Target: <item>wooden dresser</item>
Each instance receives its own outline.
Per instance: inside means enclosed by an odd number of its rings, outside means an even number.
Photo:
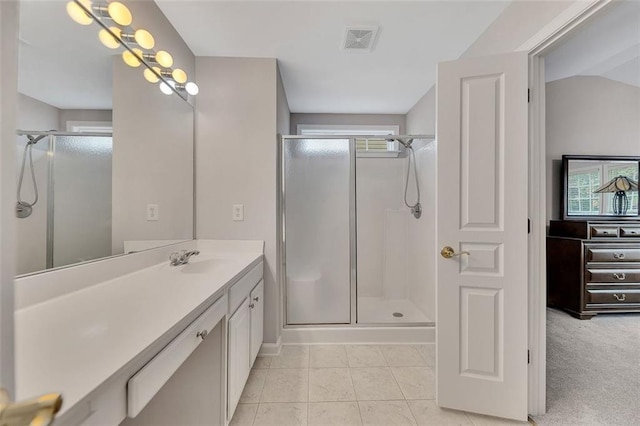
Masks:
[[[588,319],[599,313],[640,312],[640,221],[604,222],[557,220],[550,223],[549,236],[547,240],[547,278],[548,306],[562,309],[579,319]]]

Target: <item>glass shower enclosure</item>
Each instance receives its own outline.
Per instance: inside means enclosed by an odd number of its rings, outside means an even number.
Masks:
[[[19,131],[17,139],[17,168],[19,184],[17,198],[30,205],[37,199],[26,215],[18,203],[16,213],[17,269],[21,275],[112,255],[111,219],[112,213],[112,135],[105,133],[80,133]],[[38,141],[29,147],[29,137]]]
[[[282,282],[285,300],[285,326],[321,325],[428,325],[433,324],[425,298],[427,282],[421,280],[419,258],[410,252],[420,234],[429,218],[416,219],[403,201],[409,157],[409,149],[379,136],[281,136],[279,157]],[[428,149],[433,138],[423,137],[418,145],[416,158],[420,158],[422,148]],[[409,186],[407,196],[415,198],[417,188]]]

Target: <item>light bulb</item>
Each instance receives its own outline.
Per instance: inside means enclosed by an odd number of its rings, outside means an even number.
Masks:
[[[173,90],[170,85],[164,82],[161,82],[160,85],[160,90],[163,94],[167,95],[171,95],[173,92]]]
[[[167,52],[165,51],[158,51],[155,55],[155,61],[163,67],[168,68],[170,68],[173,64],[173,59],[171,55]]]
[[[138,29],[140,30],[135,31],[134,38],[136,43],[141,47],[148,50],[153,48],[155,44],[155,41],[152,35],[148,31],[143,29]]]
[[[192,82],[190,82],[185,85],[185,89],[189,95],[195,96],[196,95],[199,93],[199,88],[196,83]]]
[[[108,14],[116,23],[123,26],[129,26],[132,22],[132,17],[131,13],[127,7],[123,4],[119,2],[111,2],[107,7]]]
[[[124,62],[128,65],[135,68],[141,65],[141,60],[138,58],[142,56],[142,52],[140,49],[134,48],[133,51],[137,54],[135,55],[127,50],[124,51],[122,55]]]
[[[121,45],[118,39],[116,38],[105,29],[101,29],[98,35],[100,40],[105,47],[112,49],[116,49]],[[116,27],[109,27],[110,31],[118,37],[122,34],[120,29]]]
[[[187,80],[187,76],[186,72],[181,69],[174,69],[171,74],[173,78],[177,83],[184,84]]]
[[[156,83],[160,80],[156,74],[151,70],[147,68],[147,69],[144,70],[144,76],[147,81],[151,83]],[[153,67],[153,71],[154,70],[159,74],[161,70],[157,67]]]
[[[74,1],[67,2],[66,8],[68,15],[77,23],[83,25],[89,25],[93,22],[93,18]],[[91,10],[91,2],[88,0],[80,0],[83,6],[84,6],[89,10]]]

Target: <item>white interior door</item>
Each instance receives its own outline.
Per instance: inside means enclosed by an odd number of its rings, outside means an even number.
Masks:
[[[451,258],[437,257],[437,401],[439,406],[525,421],[527,417],[527,156],[528,142],[527,91],[528,59],[525,52],[439,63],[437,87],[437,168],[438,172],[437,221],[439,250],[449,245],[456,252]]]

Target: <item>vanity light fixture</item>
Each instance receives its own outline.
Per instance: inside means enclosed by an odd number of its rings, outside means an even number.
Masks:
[[[198,86],[192,82],[188,82],[187,72],[179,68],[173,69],[174,60],[171,54],[165,50],[154,51],[155,40],[152,34],[145,29],[137,29],[131,28],[133,17],[129,9],[122,3],[117,1],[107,2],[100,0],[95,5],[89,0],[72,0],[66,6],[68,15],[76,22],[82,25],[88,25],[95,21],[101,27],[98,36],[102,44],[108,48],[115,49],[121,46],[125,49],[122,55],[123,61],[128,65],[135,68],[144,65],[145,69],[142,76],[150,83],[160,83],[160,90],[166,94],[177,93],[186,100],[185,92],[190,95],[198,94]]]

